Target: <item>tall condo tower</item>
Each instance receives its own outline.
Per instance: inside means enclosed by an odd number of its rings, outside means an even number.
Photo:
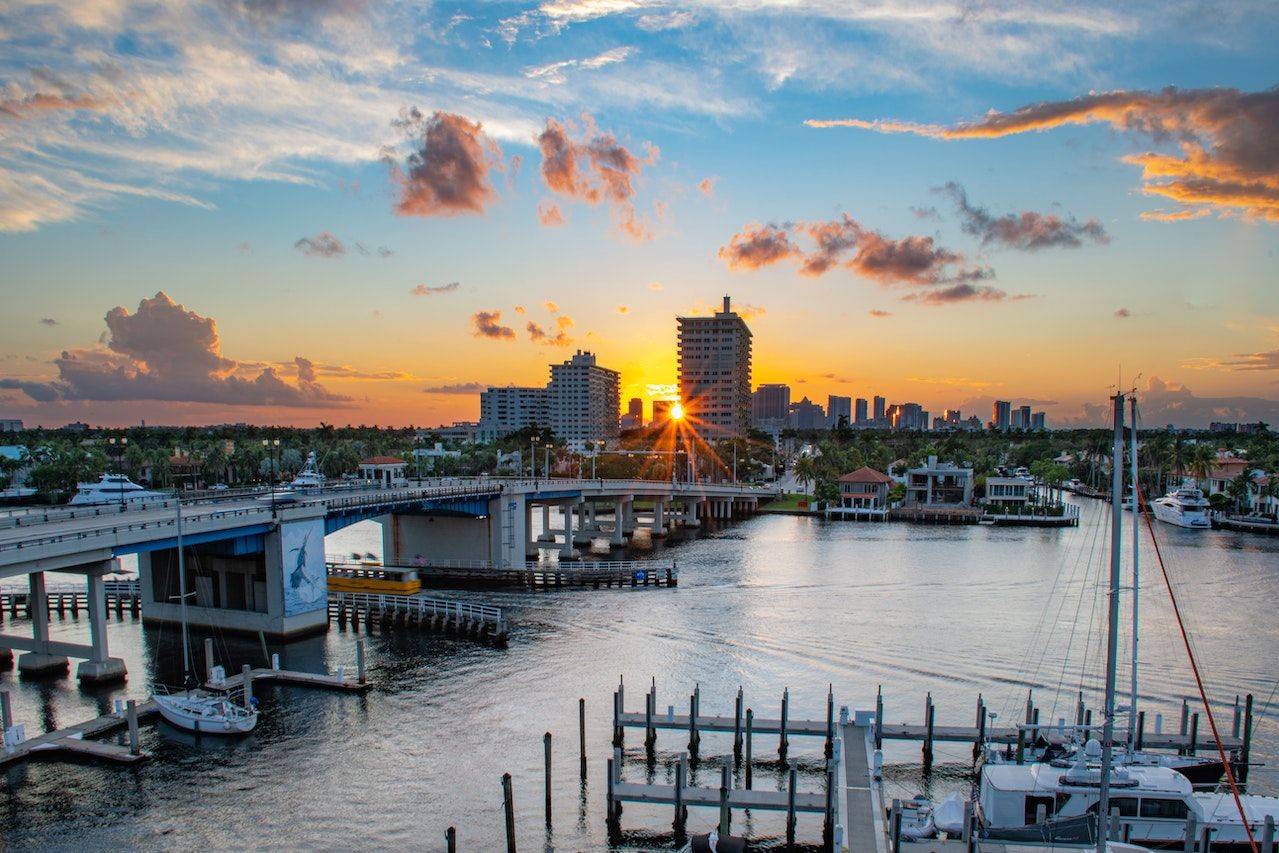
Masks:
[[[616,440],[619,430],[620,388],[620,373],[598,366],[594,354],[579,350],[570,360],[550,366],[551,380],[547,387],[550,427],[558,438],[578,447],[599,439]]]
[[[692,426],[704,437],[725,438],[745,435],[751,426],[751,357],[752,335],[744,320],[731,310],[730,297],[724,296],[722,310],[710,317],[677,317],[680,398]]]

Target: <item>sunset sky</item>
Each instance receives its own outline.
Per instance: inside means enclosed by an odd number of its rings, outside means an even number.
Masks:
[[[1003,2],[714,0],[698,3],[591,0],[433,4],[290,0],[10,2],[0,8],[0,416],[32,424],[233,423],[432,425],[479,418],[478,391],[490,385],[546,383],[549,365],[586,348],[622,376],[622,397],[667,397],[675,381],[675,316],[709,312],[729,293],[755,333],[754,382],[789,382],[793,397],[880,396],[989,418],[993,397],[1047,409],[1051,426],[1098,422],[1114,385],[1138,386],[1148,423],[1201,426],[1210,420],[1279,420],[1279,19],[1273,2]]]

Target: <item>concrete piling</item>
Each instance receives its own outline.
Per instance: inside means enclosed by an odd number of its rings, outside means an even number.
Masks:
[[[793,850],[795,845],[796,815],[797,763],[792,760],[789,764],[788,795],[786,825],[786,841],[788,850]]]
[[[719,794],[720,798],[719,815],[719,832],[721,836],[726,836],[730,833],[731,819],[731,807],[729,803],[729,794],[731,787],[730,767],[726,761],[721,767],[721,784]]]
[[[787,728],[789,704],[789,688],[784,688],[781,707],[780,726],[778,753],[780,759],[784,761],[787,757],[788,747]]]
[[[504,773],[501,778],[506,839],[506,845],[507,853],[516,853],[513,795],[512,786],[512,778],[510,773]]]
[[[365,649],[363,640],[357,640],[356,645],[356,654],[357,674],[358,684],[366,684],[365,657]]]
[[[586,724],[585,699],[583,697],[579,699],[579,743],[580,765],[580,778],[583,783],[587,780],[586,732]]]
[[[244,702],[246,707],[252,707],[253,694],[252,677],[252,672],[250,664],[242,664],[242,677],[244,696]]]
[[[681,753],[680,757],[675,769],[674,812],[673,828],[676,842],[683,843],[685,836],[685,831],[687,811],[683,804],[683,795],[686,782],[688,765],[688,753]]]
[[[734,762],[735,766],[741,763],[742,751],[742,720],[744,699],[743,688],[739,685],[735,702],[734,734],[733,743]]]
[[[691,759],[695,761],[698,759],[700,740],[697,724],[697,696],[694,692],[689,698],[690,713],[689,718],[689,734],[688,749]]]
[[[129,750],[131,754],[136,755],[140,754],[139,731],[136,700],[131,699],[127,701],[126,707],[128,730]]]
[[[753,710],[748,708],[746,712],[745,735],[745,786],[749,791],[752,787],[753,777],[752,745],[753,735]]]
[[[551,831],[552,825],[552,735],[549,731],[544,736],[544,760],[545,818],[546,828]]]
[[[8,690],[0,690],[0,734],[6,732],[12,725],[12,717],[11,698]]]

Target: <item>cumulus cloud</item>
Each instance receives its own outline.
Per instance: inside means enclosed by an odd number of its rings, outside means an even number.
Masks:
[[[1186,89],[1168,87],[1158,91],[1119,91],[1091,94],[1066,101],[1034,103],[1008,113],[992,112],[979,120],[950,126],[855,119],[805,122],[812,127],[856,127],[886,133],[910,133],[938,139],[993,138],[1069,125],[1104,123],[1119,131],[1140,134],[1164,149],[1124,156],[1123,161],[1142,168],[1143,192],[1184,204],[1183,210],[1147,217],[1154,219],[1188,218],[1203,209],[1279,222],[1279,150],[1272,141],[1279,135],[1279,86],[1259,92],[1243,92],[1234,88]],[[1165,153],[1172,146],[1180,153]]]
[[[1262,421],[1272,424],[1279,422],[1279,400],[1248,396],[1200,397],[1185,385],[1153,376],[1148,381],[1145,389],[1137,394],[1140,416],[1145,423],[1160,426],[1167,424],[1185,428],[1205,428],[1211,421],[1238,422],[1251,422]],[[1106,424],[1110,413],[1109,405],[1100,403],[1083,405],[1078,414],[1064,417],[1067,422],[1084,425]]]
[[[451,395],[466,395],[478,393],[485,391],[489,386],[483,383],[472,381],[460,383],[430,386],[423,389],[423,392],[428,394]]]
[[[484,133],[481,124],[455,114],[436,111],[428,118],[413,107],[393,124],[409,132],[421,144],[409,156],[403,168],[388,152],[383,159],[390,169],[391,178],[399,189],[399,197],[394,206],[395,213],[404,216],[448,216],[471,213],[483,213],[496,194],[488,175],[491,161],[500,163],[501,153],[496,143]]]
[[[563,225],[565,220],[558,205],[554,203],[540,203],[537,208],[539,221],[543,226],[550,227],[557,227]]]
[[[502,340],[502,339],[511,340],[515,339],[515,333],[512,328],[500,325],[501,311],[479,311],[472,316],[472,321],[475,328],[474,336]]]
[[[635,191],[634,183],[644,168],[656,162],[660,152],[655,146],[647,143],[645,157],[639,158],[618,142],[612,133],[599,131],[588,114],[584,119],[586,125],[579,140],[572,137],[576,129],[572,123],[565,124],[549,117],[537,140],[543,159],[540,172],[548,189],[566,198],[592,204],[607,203],[610,207],[615,225],[620,231],[635,239],[646,239],[651,236],[646,221],[637,214],[634,203]]]
[[[412,295],[424,297],[456,291],[460,288],[460,282],[454,281],[443,285],[435,286],[428,286],[424,284],[418,284],[408,292]]]
[[[328,258],[337,258],[346,255],[346,249],[340,240],[329,231],[324,231],[314,237],[304,237],[295,242],[294,248],[310,256]]]
[[[969,283],[959,283],[938,289],[917,293],[911,293],[901,298],[905,301],[916,301],[922,304],[936,306],[959,302],[978,301],[994,302],[1008,299],[1009,295],[1004,291],[995,287],[973,285]]]
[[[558,312],[559,308],[556,302],[550,301],[544,302],[544,306],[549,313],[554,313]]]
[[[892,312],[880,309],[872,309],[868,311],[868,315],[877,318],[884,318],[892,316]]]
[[[960,212],[963,231],[979,238],[983,246],[993,244],[1006,248],[1030,251],[1053,247],[1066,248],[1080,248],[1085,241],[1104,244],[1111,239],[1099,221],[1094,218],[1080,224],[1073,216],[1063,219],[1055,215],[1045,215],[1032,211],[996,216],[984,208],[970,203],[963,187],[953,181],[937,190],[951,196]]]
[[[797,261],[800,275],[819,277],[838,265],[885,286],[903,284],[924,287],[952,286],[948,292],[931,298],[914,297],[929,304],[977,298],[994,299],[1007,295],[995,287],[973,288],[970,283],[993,277],[991,269],[967,266],[964,255],[936,245],[932,237],[911,235],[897,240],[865,227],[845,213],[838,219],[825,222],[805,222],[746,226],[717,252],[733,270],[753,270],[785,260]],[[812,243],[812,249],[805,249],[794,238],[805,238]]]
[[[708,177],[699,182],[698,188],[704,197],[711,198],[714,196],[715,188],[718,178],[714,177]]]
[[[1126,319],[1132,317],[1132,313],[1127,307],[1121,307],[1114,312],[1115,318]]]
[[[155,400],[259,406],[308,407],[347,406],[351,398],[331,393],[317,381],[313,364],[300,356],[295,361],[297,384],[288,384],[272,366],[264,367],[254,376],[239,376],[246,366],[222,355],[215,321],[177,304],[163,291],[141,301],[135,314],[120,306],[110,310],[105,318],[109,334],[104,348],[64,351],[54,362],[60,375],[49,383],[7,379],[0,380],[0,388],[18,388],[37,401],[66,400],[99,401]]]
[[[57,326],[61,324],[56,319],[46,317],[39,320],[39,324],[46,326]]]
[[[528,322],[526,328],[533,343],[562,347],[570,346],[574,340],[568,336],[568,330],[574,325],[574,321],[566,316],[560,316],[556,318],[555,334],[552,334],[533,321]]]

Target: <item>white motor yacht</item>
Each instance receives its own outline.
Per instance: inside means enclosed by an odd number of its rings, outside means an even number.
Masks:
[[[1205,529],[1210,527],[1209,511],[1210,505],[1198,488],[1181,488],[1155,500],[1153,504],[1154,515],[1159,520],[1185,528]]]
[[[161,500],[169,496],[159,492],[148,490],[133,482],[126,475],[107,473],[102,475],[98,482],[79,482],[76,494],[67,502],[71,505],[85,505],[115,503],[133,503],[142,501]]]
[[[326,483],[326,478],[319,470],[315,452],[311,450],[308,454],[303,468],[289,484],[288,488],[296,490],[323,489]]]

